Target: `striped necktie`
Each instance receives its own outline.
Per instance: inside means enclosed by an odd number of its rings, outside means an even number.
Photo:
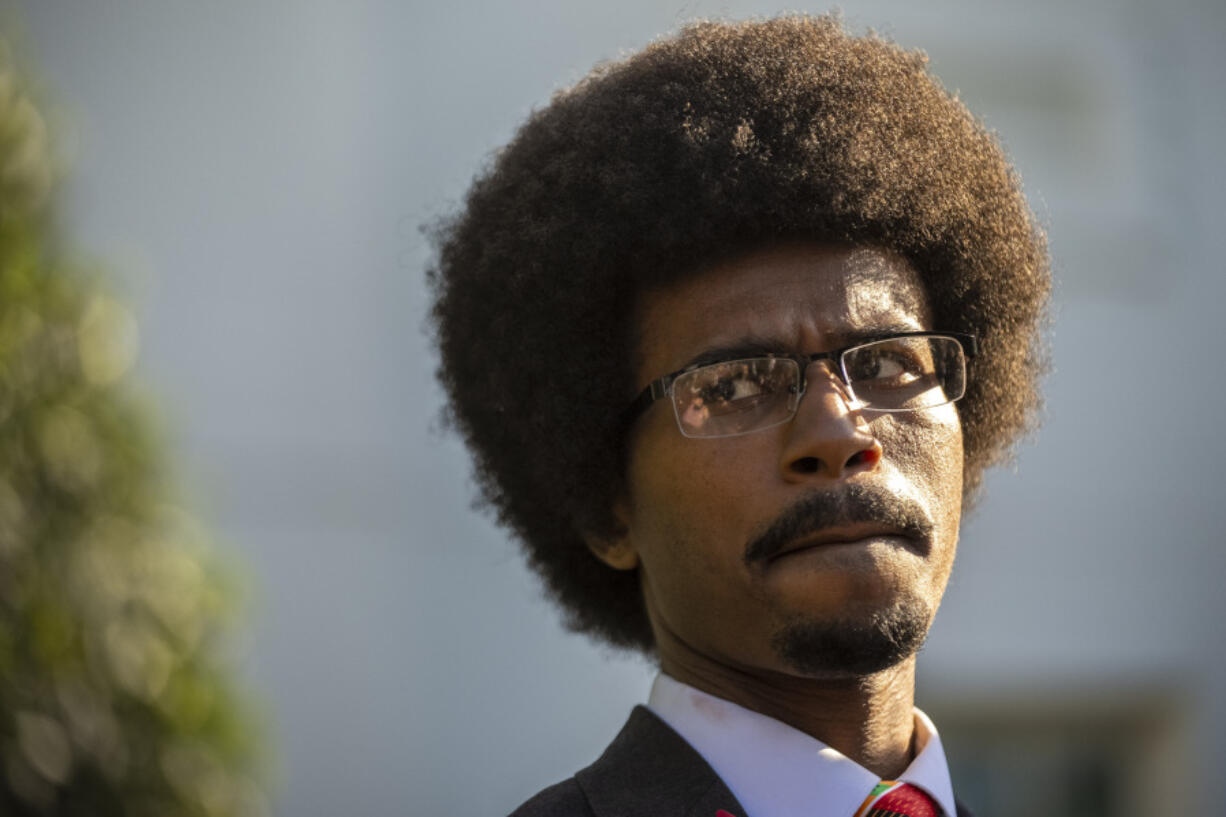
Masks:
[[[854,817],[940,817],[943,813],[939,806],[922,790],[910,784],[893,781],[881,781],[872,791],[857,811]]]

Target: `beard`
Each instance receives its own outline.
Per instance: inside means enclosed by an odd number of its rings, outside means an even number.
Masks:
[[[886,670],[916,654],[923,646],[931,621],[929,608],[917,599],[907,599],[860,619],[847,618],[833,621],[801,619],[786,624],[772,637],[772,647],[781,660],[793,670],[806,677],[830,679],[862,677]]]

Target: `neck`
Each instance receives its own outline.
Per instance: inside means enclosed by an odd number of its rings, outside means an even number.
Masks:
[[[684,683],[787,724],[819,740],[885,780],[899,777],[913,759],[915,656],[877,674],[851,678],[817,679],[776,672],[750,672],[737,668],[683,660],[661,654],[661,670]]]

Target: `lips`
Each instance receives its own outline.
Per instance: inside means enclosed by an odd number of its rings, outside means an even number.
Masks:
[[[801,537],[787,542],[772,553],[764,554],[764,562],[768,565],[786,556],[805,551],[833,545],[853,544],[868,539],[884,537],[911,538],[910,534],[899,529],[873,525],[857,525],[823,530],[814,534]]]

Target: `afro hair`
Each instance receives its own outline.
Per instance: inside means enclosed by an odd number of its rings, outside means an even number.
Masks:
[[[1020,182],[993,136],[926,71],[926,57],[874,36],[850,36],[837,18],[804,16],[740,23],[698,22],[622,61],[602,65],[533,114],[472,185],[462,211],[434,231],[438,259],[429,273],[435,296],[432,318],[442,362],[437,375],[450,396],[450,420],[470,445],[483,498],[517,537],[573,628],[618,646],[651,651],[654,644],[635,573],[612,570],[590,553],[584,538],[615,532],[611,506],[623,487],[625,455],[620,415],[633,394],[634,309],[640,292],[697,272],[730,255],[795,239],[885,248],[910,260],[927,289],[937,329],[977,335],[980,354],[970,361],[968,392],[958,405],[964,436],[966,497],[974,497],[986,467],[1008,458],[1016,439],[1034,423],[1043,357],[1039,331],[1051,285],[1046,242],[1022,195]]]

